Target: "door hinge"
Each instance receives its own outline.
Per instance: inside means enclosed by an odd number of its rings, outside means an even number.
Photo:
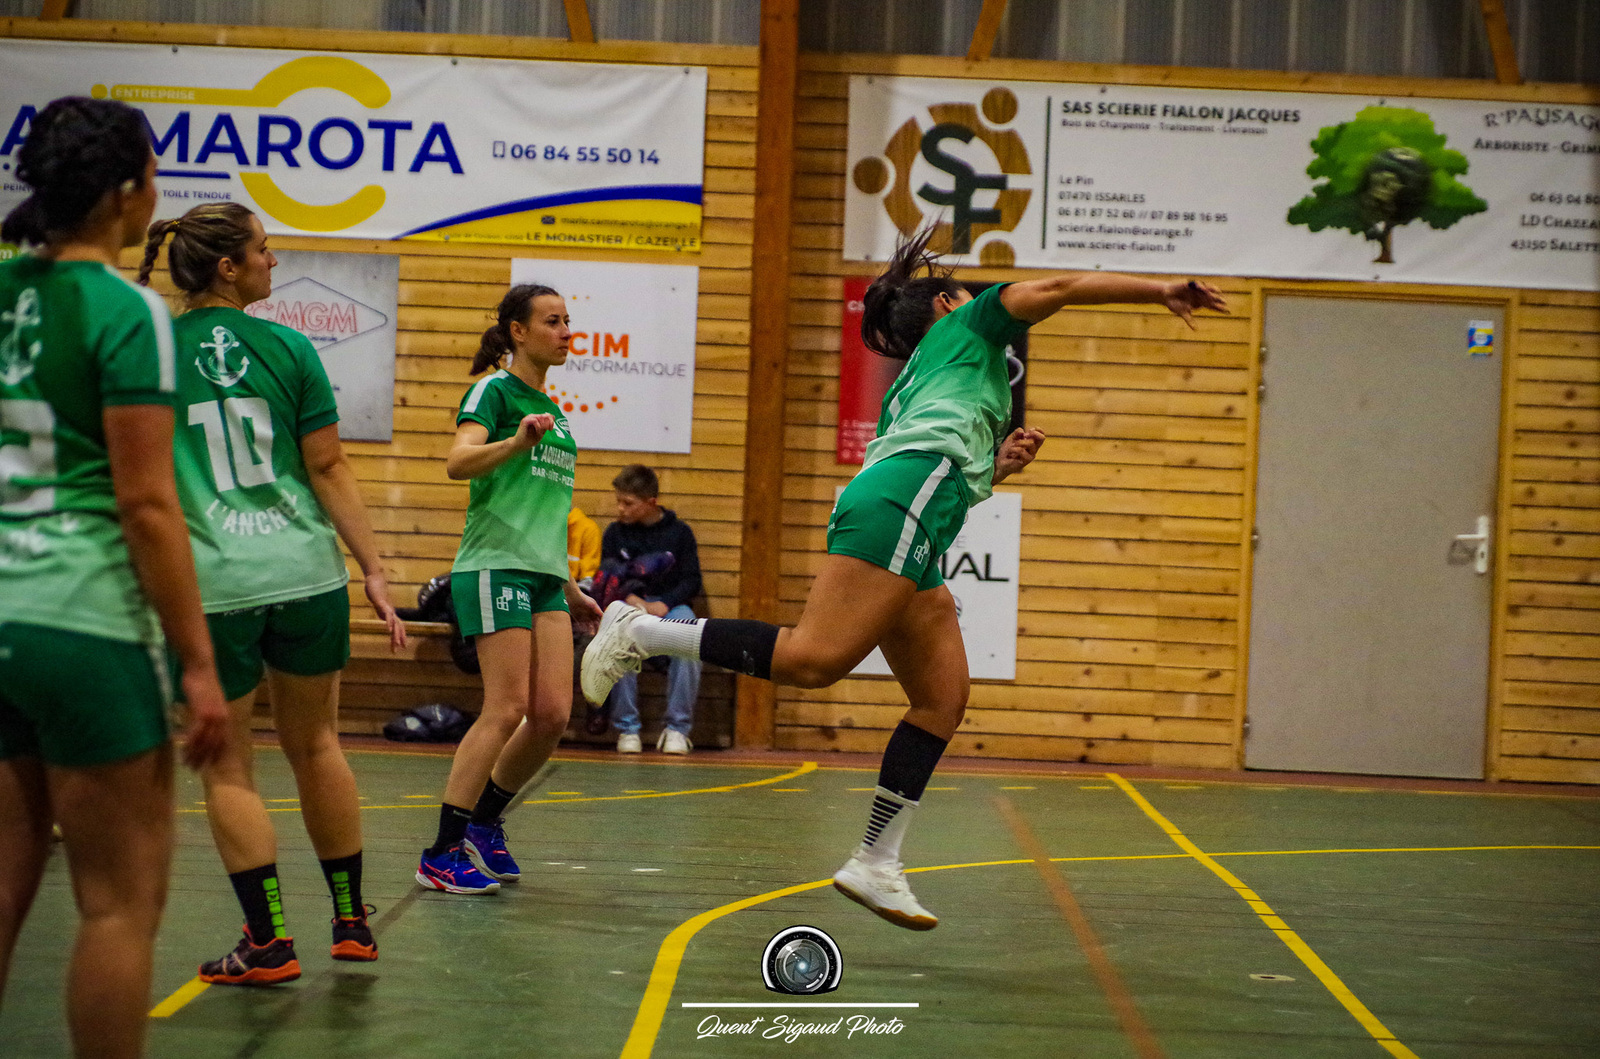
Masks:
[[[1250,537],[1250,543],[1252,551],[1256,550],[1259,546],[1261,536],[1258,526],[1252,529]]]

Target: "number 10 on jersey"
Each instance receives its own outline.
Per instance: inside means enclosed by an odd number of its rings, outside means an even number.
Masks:
[[[261,397],[231,397],[219,401],[192,403],[188,409],[188,426],[203,428],[213,476],[218,492],[263,485],[276,481],[272,461],[273,430],[269,404]]]

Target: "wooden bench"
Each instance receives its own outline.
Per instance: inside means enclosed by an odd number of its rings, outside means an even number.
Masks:
[[[342,734],[379,735],[387,721],[410,708],[431,703],[445,703],[474,716],[482,704],[481,678],[458,669],[448,653],[452,626],[446,623],[406,622],[408,645],[399,653],[390,652],[385,625],[376,619],[358,618],[351,620],[352,655],[342,680],[339,728]],[[732,673],[709,666],[704,671],[691,739],[697,747],[727,747],[732,745],[735,681]],[[647,737],[659,731],[665,707],[665,676],[648,669],[640,677],[640,712]],[[574,675],[572,723],[562,741],[594,746],[615,745],[616,733],[609,729],[600,736],[591,735],[582,728],[588,709]],[[264,686],[258,697],[253,727],[259,730],[272,730]]]

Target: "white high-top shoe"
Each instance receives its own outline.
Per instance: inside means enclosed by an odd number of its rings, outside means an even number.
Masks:
[[[644,611],[618,599],[606,608],[596,634],[586,649],[582,660],[580,681],[583,693],[590,703],[598,706],[604,703],[611,689],[624,674],[638,671],[647,656],[634,641],[629,630],[634,622],[645,615]]]
[[[937,926],[938,919],[918,902],[905,880],[903,867],[899,861],[875,862],[860,859],[859,850],[833,876],[833,885],[841,893],[893,924],[912,930],[930,930]]]

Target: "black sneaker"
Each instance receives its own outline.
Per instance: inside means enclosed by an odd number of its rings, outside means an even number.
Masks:
[[[332,920],[332,933],[331,956],[337,960],[363,962],[375,961],[377,957],[377,946],[367,921],[368,915],[376,912],[376,908],[369,904],[364,906],[358,916],[348,918],[337,917]]]
[[[203,982],[216,984],[268,985],[291,981],[301,977],[301,969],[292,945],[292,938],[274,938],[265,945],[258,945],[252,940],[249,930],[245,928],[243,937],[234,950],[221,958],[201,964],[197,975]]]

